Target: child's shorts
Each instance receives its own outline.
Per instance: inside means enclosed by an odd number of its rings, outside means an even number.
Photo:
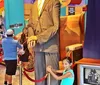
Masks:
[[[27,50],[24,52],[26,53],[20,56],[19,57],[20,61],[24,62],[28,62],[29,58],[29,51]]]
[[[28,62],[28,56],[24,55],[20,56],[19,57],[20,61],[24,62]]]
[[[17,60],[5,60],[6,70],[6,74],[9,75],[15,75],[17,67]]]

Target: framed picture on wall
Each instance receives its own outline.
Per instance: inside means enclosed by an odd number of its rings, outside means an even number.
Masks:
[[[75,7],[73,6],[69,6],[68,9],[68,15],[75,15]]]

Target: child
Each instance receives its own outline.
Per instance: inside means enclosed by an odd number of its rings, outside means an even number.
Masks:
[[[12,85],[12,76],[15,75],[17,66],[17,48],[19,48],[19,52],[21,50],[23,50],[21,45],[18,41],[13,39],[13,36],[14,34],[12,29],[8,29],[6,33],[7,37],[3,39],[2,40],[2,46],[4,54],[4,59],[6,67],[5,79],[4,84],[5,85]]]
[[[73,85],[74,81],[74,73],[72,69],[71,68],[72,62],[70,57],[67,57],[63,59],[63,62],[64,70],[55,70],[50,66],[47,67],[47,71],[57,80],[61,80],[61,84],[59,85]],[[54,73],[63,73],[63,75],[62,76],[58,76]]]
[[[31,33],[30,34],[32,33],[33,34],[32,26],[31,25],[27,25],[29,26],[26,26],[23,30],[20,41],[21,43],[21,45],[22,43],[25,51],[25,54],[21,56],[20,55],[20,60],[22,61],[22,65],[25,67],[23,68],[32,69],[34,68],[34,57],[33,59],[34,56],[33,47],[31,47],[33,48],[29,47],[29,45],[27,41],[27,37],[30,36],[28,33],[29,30],[31,30]],[[24,43],[24,44],[23,45],[23,43]]]
[[[25,54],[20,56],[19,58],[21,62],[22,60],[22,64],[24,68],[27,68],[28,64],[29,54],[29,52],[27,44],[27,28],[26,26],[23,30],[22,34],[21,35],[20,43],[23,44],[23,47],[25,51]]]

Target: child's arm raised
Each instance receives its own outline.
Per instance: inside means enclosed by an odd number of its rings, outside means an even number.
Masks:
[[[53,69],[51,70],[55,73],[63,73],[63,70],[57,70]]]
[[[51,75],[57,80],[61,80],[65,78],[71,77],[73,75],[69,72],[68,72],[65,74],[61,76],[57,76],[54,72],[50,71]]]
[[[50,72],[51,75],[57,80],[61,80],[65,78],[72,77],[72,73],[68,72],[65,74],[61,76],[57,76],[52,70],[50,67],[47,67],[47,71]]]
[[[55,73],[63,73],[63,70],[56,70],[51,67],[53,66],[48,66],[47,69],[50,68],[51,68],[51,70]]]

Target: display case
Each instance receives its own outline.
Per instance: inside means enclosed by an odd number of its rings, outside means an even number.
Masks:
[[[88,58],[84,58],[82,59],[77,62],[76,61],[77,67],[77,80],[78,84],[76,85],[100,85],[100,59],[94,59]]]

